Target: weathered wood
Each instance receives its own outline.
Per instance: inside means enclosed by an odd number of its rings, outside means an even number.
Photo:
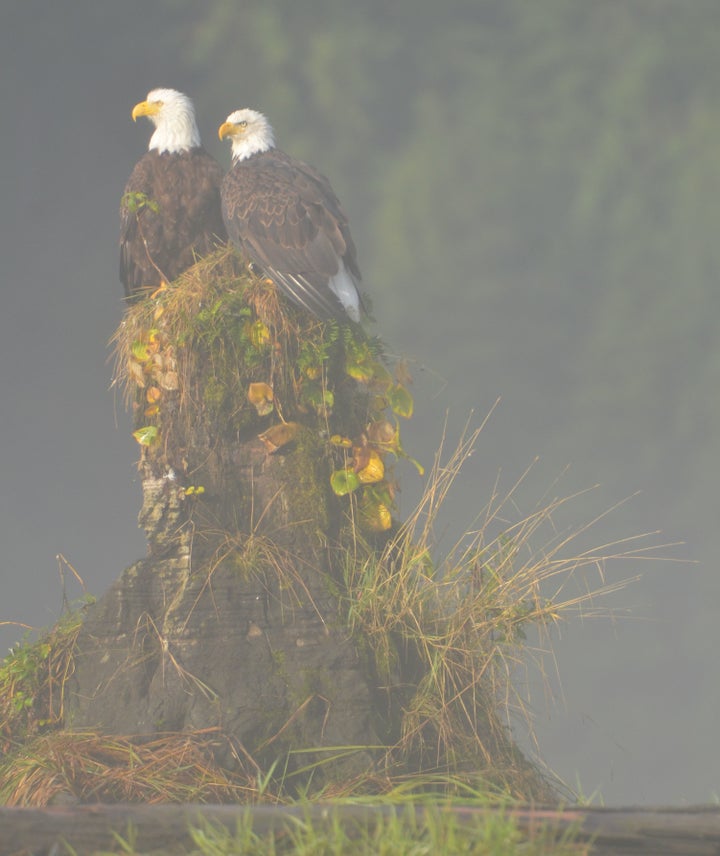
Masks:
[[[408,807],[336,806],[316,804],[304,807],[177,805],[140,806],[132,805],[99,805],[42,809],[0,808],[0,856],[12,856],[19,853],[48,854],[61,844],[68,843],[79,855],[110,848],[116,843],[113,832],[125,837],[132,826],[136,850],[171,849],[191,844],[187,828],[202,819],[236,830],[238,823],[251,822],[256,834],[279,832],[296,818],[303,818],[317,825],[327,824],[334,816],[351,825],[368,825],[395,812],[406,813]],[[475,808],[471,807],[449,808],[462,824],[501,812],[515,819],[521,829],[531,834],[542,829],[551,830],[559,837],[571,829],[575,831],[579,842],[592,842],[590,853],[618,856],[637,854],[681,854],[687,856],[709,856],[720,853],[720,806],[697,806],[680,808],[581,808],[517,807],[510,809]],[[425,809],[418,806],[415,810],[420,821]]]
[[[293,459],[305,454],[305,448],[286,455],[268,456],[256,438],[234,444],[232,466],[210,467],[217,455],[205,450],[199,476],[210,499],[195,505],[177,499],[178,489],[167,481],[157,490],[155,480],[145,479],[145,509],[152,506],[159,524],[150,534],[151,554],[127,570],[100,601],[89,609],[75,650],[75,670],[66,687],[66,720],[74,730],[100,729],[103,733],[146,735],[218,726],[229,739],[218,743],[215,760],[228,769],[238,769],[237,744],[242,745],[258,764],[269,765],[289,747],[376,746],[380,741],[373,727],[374,694],[361,659],[345,628],[338,623],[339,606],[329,589],[330,572],[321,537],[302,520],[294,520],[292,486],[286,475]],[[213,528],[201,516],[220,494],[219,481],[230,482],[233,475],[248,494],[252,489],[264,516],[253,537]],[[357,752],[352,760],[346,755],[336,766],[338,775],[356,775],[373,763],[369,752]],[[218,502],[217,518],[228,510]],[[267,745],[267,759],[258,747]],[[317,518],[310,522],[321,532]]]

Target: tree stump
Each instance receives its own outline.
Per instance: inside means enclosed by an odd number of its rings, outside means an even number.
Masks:
[[[144,501],[139,520],[147,535],[148,555],[125,571],[109,592],[87,611],[74,652],[74,670],[64,688],[64,727],[149,740],[167,733],[213,732],[213,760],[229,771],[260,779],[275,766],[285,789],[421,771],[486,778],[528,799],[548,798],[552,791],[518,750],[495,711],[494,687],[485,679],[497,632],[484,618],[497,614],[474,587],[475,559],[450,584],[433,570],[428,544],[413,545],[411,532],[393,524],[393,458],[404,457],[396,416],[410,416],[413,404],[400,371],[393,377],[380,359],[378,344],[352,323],[321,322],[280,301],[273,285],[245,270],[232,250],[220,250],[185,273],[168,290],[130,307],[116,336],[117,375],[134,407]],[[481,549],[477,561],[490,561]]]
[[[332,464],[326,437],[332,423],[348,424],[347,412],[358,412],[353,433],[360,434],[368,415],[367,394],[338,366],[327,363],[342,357],[342,342],[322,340],[322,325],[309,318],[300,327],[278,306],[273,287],[254,278],[237,270],[235,257],[223,251],[179,280],[177,293],[129,309],[120,331],[121,371],[133,399],[142,451],[140,466],[144,499],[139,522],[147,533],[148,556],[127,569],[107,594],[89,610],[76,646],[74,675],[68,687],[66,720],[74,730],[99,729],[106,733],[143,735],[217,727],[227,739],[219,742],[215,759],[225,767],[266,768],[280,757],[289,768],[327,760],[334,746],[337,759],[323,768],[334,776],[360,773],[372,764],[372,749],[349,752],[344,747],[378,747],[376,687],[342,617],[343,529],[348,530],[341,503],[329,487]],[[314,365],[301,362],[307,344],[322,350]],[[335,420],[329,400],[345,400],[343,417]],[[262,389],[255,402],[248,390],[253,383]]]

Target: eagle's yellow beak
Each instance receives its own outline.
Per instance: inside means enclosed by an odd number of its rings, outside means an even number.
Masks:
[[[230,122],[225,122],[219,127],[218,132],[219,139],[222,140],[229,136],[233,136],[237,130],[237,126]]]
[[[136,121],[139,116],[153,116],[160,112],[162,106],[162,102],[152,102],[144,101],[134,105],[131,115],[133,121]]]

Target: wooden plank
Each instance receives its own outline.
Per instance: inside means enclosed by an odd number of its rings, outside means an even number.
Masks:
[[[136,847],[140,851],[189,845],[188,826],[202,818],[233,830],[247,817],[258,834],[280,831],[296,818],[304,818],[318,825],[326,824],[333,815],[348,823],[366,825],[394,812],[404,813],[408,808],[315,804],[304,807],[213,805],[88,805],[45,808],[0,808],[0,856],[15,856],[19,854],[50,854],[64,843],[69,844],[79,855],[112,848],[115,843],[113,831],[126,838],[130,825],[134,830]],[[531,835],[542,828],[554,830],[559,836],[571,828],[576,828],[580,841],[593,841],[591,853],[618,856],[637,854],[682,854],[686,856],[708,856],[720,853],[720,806],[699,806],[684,808],[581,808],[515,807],[507,810],[469,807],[448,807],[461,822],[472,822],[500,811],[514,818],[522,829]],[[419,806],[415,810],[420,820],[425,809]]]

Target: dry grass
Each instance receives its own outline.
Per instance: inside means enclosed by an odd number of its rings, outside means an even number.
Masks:
[[[334,322],[323,323],[280,299],[276,288],[267,280],[247,270],[235,251],[227,246],[202,259],[154,297],[131,304],[111,341],[115,360],[114,385],[122,390],[127,404],[135,407],[139,424],[163,424],[166,434],[171,434],[169,419],[171,413],[176,428],[202,414],[204,419],[221,420],[224,431],[265,425],[246,398],[250,383],[265,383],[274,391],[273,410],[284,421],[309,410],[302,396],[309,391],[311,370],[321,375],[334,370],[335,378],[324,377],[325,384],[331,386],[343,375],[343,358],[328,361],[328,354],[340,338],[340,330]]]
[[[63,801],[92,802],[126,802],[151,804],[173,802],[250,802],[258,792],[256,777],[242,773],[233,775],[221,769],[212,761],[212,746],[224,738],[213,729],[156,736],[142,743],[138,738],[58,731],[30,741],[0,766],[0,803],[9,806],[44,806]]]
[[[630,582],[605,584],[605,566],[609,561],[652,558],[658,547],[635,543],[644,537],[589,550],[572,550],[596,521],[567,533],[555,528],[554,515],[575,497],[552,500],[516,523],[507,522],[519,483],[503,496],[493,495],[478,519],[478,525],[438,558],[435,534],[448,493],[477,442],[480,429],[464,434],[457,447],[444,462],[440,448],[419,505],[380,554],[359,552],[346,566],[350,628],[371,646],[379,675],[387,681],[389,696],[398,695],[401,709],[401,735],[386,757],[390,769],[399,763],[417,769],[462,775],[463,771],[486,771],[488,780],[498,782],[506,792],[526,797],[533,773],[510,739],[510,724],[519,712],[531,727],[526,701],[514,686],[513,677],[527,662],[525,631],[532,626],[543,630],[577,613],[602,612],[596,601]],[[579,594],[565,594],[571,581],[590,572],[594,573],[599,585]]]

